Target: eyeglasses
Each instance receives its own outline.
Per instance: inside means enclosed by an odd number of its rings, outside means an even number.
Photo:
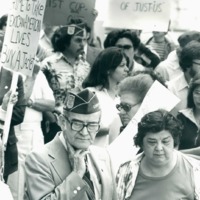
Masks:
[[[193,61],[192,63],[198,65],[200,65],[200,63],[198,62]]]
[[[129,50],[130,49],[134,47],[131,45],[116,45],[117,47],[125,50]]]
[[[99,131],[100,127],[99,123],[95,123],[93,122],[89,123],[85,123],[81,121],[70,121],[65,115],[66,120],[70,123],[71,127],[72,130],[77,131],[82,131],[84,127],[86,127],[88,132],[90,133],[94,133]]]
[[[193,94],[197,96],[200,96],[200,91],[198,90],[194,90]]]
[[[137,103],[133,105],[132,105],[125,103],[121,103],[116,105],[116,107],[120,112],[122,109],[126,112],[129,112],[132,108],[140,103],[139,101],[138,103]]]

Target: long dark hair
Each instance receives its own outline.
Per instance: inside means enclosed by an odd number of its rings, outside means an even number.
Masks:
[[[93,65],[88,75],[82,84],[83,88],[90,87],[102,86],[102,88],[108,88],[109,86],[108,78],[108,74],[113,71],[119,66],[122,61],[123,58],[126,58],[127,62],[127,66],[128,64],[128,59],[127,57],[120,48],[116,47],[109,47],[109,48],[102,50],[98,56],[95,60]]]

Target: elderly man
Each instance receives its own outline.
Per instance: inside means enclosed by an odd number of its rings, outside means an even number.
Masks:
[[[63,112],[59,119],[59,123],[62,129],[53,140],[40,149],[37,149],[27,156],[25,164],[27,191],[27,198],[33,200],[43,199],[76,200],[86,200],[95,199],[110,200],[117,199],[115,188],[115,180],[112,174],[112,169],[109,155],[105,149],[90,145],[92,144],[99,129],[101,113],[97,96],[92,92],[86,89],[77,94],[73,93],[68,93],[65,102],[65,106]]]

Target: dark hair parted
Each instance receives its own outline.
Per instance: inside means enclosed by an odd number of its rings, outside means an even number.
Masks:
[[[182,133],[183,127],[181,122],[175,117],[167,111],[162,109],[160,109],[155,111],[147,113],[145,116],[143,116],[141,120],[138,124],[138,132],[134,138],[134,141],[135,145],[140,147],[141,149],[143,145],[143,140],[145,136],[149,133],[157,133],[164,130],[169,131],[169,132],[172,136],[174,141],[174,147],[176,147],[179,145],[180,139]]]
[[[73,34],[71,35],[67,34],[67,31],[64,25],[63,27],[59,27],[54,33],[51,39],[52,47],[53,45],[54,52],[64,52],[67,46],[68,47],[70,45],[71,39],[74,35]],[[86,30],[87,25],[84,20],[80,19],[71,19],[69,23],[65,26],[73,24],[75,25],[84,24],[82,25]]]
[[[162,78],[160,74],[155,72],[151,69],[147,69],[143,71],[137,71],[137,72],[132,75],[134,76],[127,77],[120,82],[119,87],[119,95],[123,94],[124,93],[131,93],[138,96],[141,101],[143,101],[144,98],[148,91],[152,85],[156,80],[166,87],[164,79]]]
[[[193,60],[196,59],[200,59],[200,42],[194,41],[189,42],[181,51],[180,54],[179,63],[181,67],[184,72],[189,68],[191,68]]]
[[[90,87],[102,86],[102,88],[109,88],[109,84],[108,79],[109,73],[111,73],[119,66],[123,59],[124,58],[126,58],[128,65],[128,59],[127,57],[120,48],[116,47],[111,47],[101,51],[97,58],[95,60],[88,75],[82,84],[83,88]]]
[[[105,40],[104,41],[104,48],[109,48],[107,47],[115,46],[118,40],[122,38],[126,38],[130,40],[131,41],[134,48],[135,49],[137,49],[138,48],[140,43],[140,39],[139,38],[135,32],[128,29],[123,29],[121,30],[116,30],[109,32]]]

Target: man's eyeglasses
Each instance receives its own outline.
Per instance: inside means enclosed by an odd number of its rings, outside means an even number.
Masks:
[[[125,50],[129,50],[130,49],[134,47],[131,45],[117,45],[117,47]]]
[[[77,131],[82,131],[84,127],[86,127],[88,132],[90,133],[94,133],[99,131],[100,127],[99,123],[95,123],[93,122],[89,123],[85,123],[81,121],[70,121],[65,115],[66,120],[70,123],[71,127],[72,130]]]
[[[116,105],[116,107],[120,112],[122,109],[126,112],[129,112],[132,108],[133,107],[139,104],[139,102],[137,103],[133,105],[132,105],[125,103],[121,103]]]
[[[198,90],[194,90],[193,94],[197,96],[200,96],[200,91]]]

